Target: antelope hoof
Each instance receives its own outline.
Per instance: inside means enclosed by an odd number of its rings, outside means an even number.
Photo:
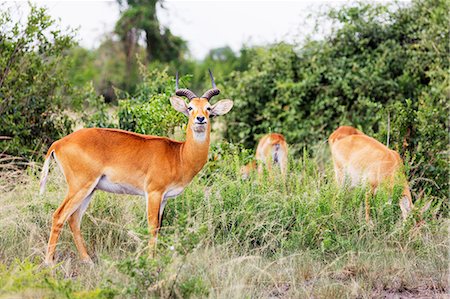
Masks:
[[[368,218],[370,219],[366,219],[366,223],[369,228],[374,228],[375,226],[374,221],[373,223],[372,219]]]
[[[46,258],[44,261],[44,265],[48,267],[54,267],[56,264],[54,260],[52,259]]]

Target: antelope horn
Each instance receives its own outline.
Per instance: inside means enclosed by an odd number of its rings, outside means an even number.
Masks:
[[[212,85],[212,89],[210,89],[203,94],[202,97],[202,98],[206,98],[208,101],[214,96],[219,94],[220,92],[220,90],[216,88],[216,85],[214,81],[213,75],[210,69],[209,70],[209,74],[211,79]]]
[[[212,87],[215,88],[216,88],[216,86],[213,76],[212,71],[209,69],[208,69],[212,84]]]
[[[179,87],[178,83],[179,79],[178,72],[176,74],[176,95],[180,96],[184,96],[191,100],[198,97],[195,93],[188,89],[179,89]]]

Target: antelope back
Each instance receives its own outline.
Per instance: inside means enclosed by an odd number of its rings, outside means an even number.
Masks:
[[[329,144],[331,145],[337,141],[348,136],[353,135],[364,135],[364,133],[363,133],[355,128],[354,128],[350,126],[341,126],[333,132],[330,136],[328,140]]]

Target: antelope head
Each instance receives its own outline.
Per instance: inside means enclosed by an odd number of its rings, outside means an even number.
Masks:
[[[229,112],[233,105],[233,101],[228,99],[219,101],[213,105],[210,104],[210,99],[214,96],[220,93],[219,89],[216,87],[213,76],[211,71],[209,69],[209,73],[212,84],[212,88],[208,90],[199,98],[195,93],[188,89],[179,89],[178,84],[178,71],[176,75],[176,96],[169,98],[174,109],[184,114],[189,117],[188,130],[191,129],[195,140],[199,142],[205,141],[210,131],[210,118],[216,116],[223,115]],[[177,96],[185,97],[190,101],[187,104],[183,99]]]

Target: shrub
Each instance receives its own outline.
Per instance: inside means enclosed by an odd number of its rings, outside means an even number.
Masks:
[[[390,118],[390,145],[404,157],[410,157],[409,161],[414,189],[442,195],[448,190],[448,170],[446,156],[449,141],[447,132],[448,96],[448,77],[449,61],[447,56],[449,41],[447,5],[445,1],[414,1],[409,5],[395,9],[391,6],[360,4],[331,11],[328,15],[329,19],[339,24],[338,29],[321,41],[309,41],[298,47],[282,43],[265,48],[256,49],[247,71],[233,73],[227,85],[231,87],[229,94],[235,101],[235,107],[231,112],[227,136],[234,142],[244,142],[247,147],[254,147],[260,136],[271,131],[285,134],[289,143],[308,148],[326,139],[330,133],[340,125],[352,125],[377,138],[384,143],[388,135],[387,123]]]
[[[135,132],[144,134],[166,136],[174,133],[175,128],[187,123],[186,117],[172,108],[169,100],[174,92],[175,80],[174,76],[169,76],[166,69],[162,71],[156,69],[152,71],[148,71],[141,65],[141,74],[143,78],[143,82],[137,86],[136,90],[133,97],[126,93],[119,96],[119,108],[118,112],[119,124],[119,128]]]
[[[11,17],[11,10],[5,9],[0,12],[0,76],[0,136],[5,136],[9,140],[0,142],[0,152],[6,152],[10,154],[29,158],[41,154],[41,147],[68,133],[71,128],[71,120],[60,111],[64,93],[70,97],[70,87],[64,75],[66,60],[65,51],[74,45],[72,32],[63,33],[56,25],[44,9],[32,5],[26,24],[14,23]]]
[[[83,86],[78,93],[80,97],[84,99],[85,105],[84,103],[85,109],[82,116],[82,120],[85,127],[94,127],[111,128],[118,127],[112,115],[107,109],[112,107],[106,104],[103,96],[98,96],[95,91],[94,86],[92,80]]]

